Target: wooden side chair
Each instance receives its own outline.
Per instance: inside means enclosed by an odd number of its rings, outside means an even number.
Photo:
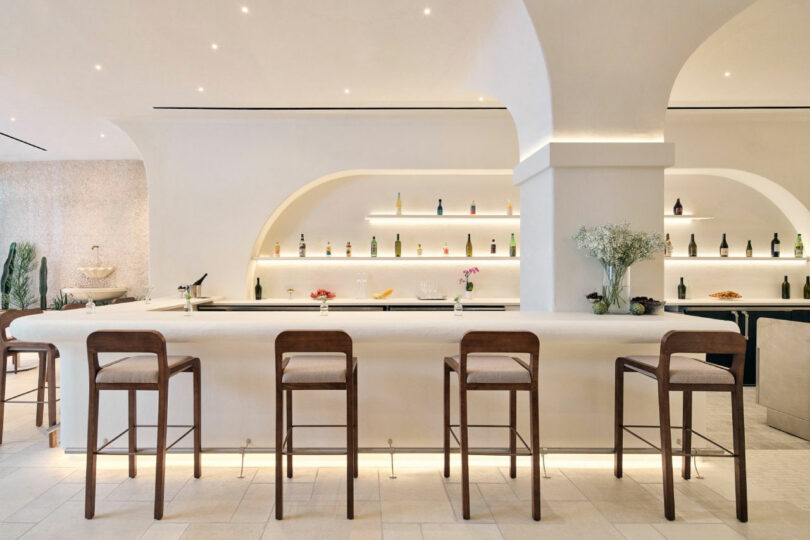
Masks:
[[[128,451],[122,453],[129,455],[129,477],[134,478],[137,472],[136,455],[156,455],[156,466],[154,519],[162,519],[164,509],[165,462],[167,451],[193,431],[194,477],[199,478],[201,474],[200,454],[201,450],[201,371],[199,357],[167,355],[166,342],[162,335],[155,331],[128,331],[104,330],[94,332],[87,337],[89,372],[89,404],[88,425],[85,512],[86,519],[93,519],[95,512],[96,465],[97,454],[122,454],[117,450],[104,451],[111,443],[128,433]],[[102,446],[98,448],[99,390],[123,390],[128,392],[128,428],[111,439]],[[193,376],[193,425],[168,425],[168,398],[169,380],[173,375],[190,371]],[[140,390],[158,391],[158,412],[157,425],[138,425],[136,421],[136,393]],[[138,449],[136,431],[138,427],[157,427],[157,446],[155,450]],[[98,357],[99,353],[112,353],[135,354],[100,366]],[[167,430],[169,428],[187,428],[185,432],[172,443],[167,445]]]
[[[659,356],[631,356],[617,358],[615,368],[615,420],[614,429],[615,477],[622,478],[623,453],[630,453],[623,449],[623,432],[626,431],[661,452],[662,462],[665,518],[675,520],[675,507],[672,462],[672,456],[682,456],[682,478],[689,479],[691,475],[690,458],[697,454],[692,451],[692,434],[697,436],[723,451],[719,457],[734,458],[737,520],[747,522],[747,492],[743,402],[743,375],[747,342],[741,334],[732,332],[670,331],[662,338]],[[731,393],[733,440],[733,450],[728,449],[692,429],[692,391],[725,392]],[[624,425],[623,420],[623,396],[624,374],[630,372],[640,373],[657,381],[660,425]],[[671,426],[669,391],[683,391],[683,426]],[[727,354],[733,356],[731,367],[725,368],[686,356],[680,356],[681,353],[694,354]],[[631,428],[657,428],[660,432],[660,448],[634,432]],[[673,452],[671,436],[671,429],[682,429],[682,450]]]
[[[297,451],[293,448],[293,430],[298,427],[345,427],[347,439],[346,449],[347,461],[347,519],[354,519],[354,478],[358,477],[357,396],[357,360],[353,355],[353,346],[351,337],[343,331],[286,331],[279,334],[275,341],[276,412],[275,487],[275,518],[280,521],[283,517],[283,455],[287,455],[287,478],[293,478],[293,454],[325,453],[319,449],[309,449]],[[293,424],[292,394],[293,390],[346,390],[346,424],[324,425]],[[284,421],[284,397],[286,397],[286,425]]]
[[[3,361],[3,365],[0,371],[0,445],[2,441],[3,433],[4,409],[6,403],[29,404],[36,404],[36,427],[42,426],[43,420],[43,405],[48,404],[48,425],[49,447],[57,447],[57,409],[56,360],[59,356],[59,351],[53,344],[41,342],[28,342],[20,341],[8,335],[7,330],[12,321],[18,318],[42,313],[41,309],[29,309],[27,310],[8,310],[0,314],[0,357]],[[27,352],[37,353],[39,357],[37,387],[8,398],[6,396],[6,365],[8,357],[17,358],[18,354]],[[24,400],[20,398],[36,391],[36,400]],[[47,389],[47,399],[44,395]]]
[[[532,518],[539,522],[541,514],[539,461],[540,457],[538,383],[539,339],[532,332],[492,331],[472,331],[465,334],[461,340],[459,355],[445,358],[444,367],[444,477],[450,477],[450,440],[451,434],[461,448],[462,502],[464,519],[470,519],[469,455],[510,455],[510,478],[516,478],[516,459],[519,454],[531,456],[532,494]],[[502,390],[509,392],[509,425],[476,425],[468,423],[468,391],[488,391]],[[503,452],[469,449],[468,434],[469,427],[504,427],[509,429],[509,448]],[[518,390],[528,392],[530,400],[530,415],[531,445],[527,444],[516,428],[516,398]],[[450,424],[450,375],[452,371],[459,375],[459,410],[460,422],[456,425]],[[510,354],[528,354],[530,358],[529,364]],[[525,450],[517,451],[517,437],[523,443]],[[460,428],[460,441],[454,432],[453,428]]]

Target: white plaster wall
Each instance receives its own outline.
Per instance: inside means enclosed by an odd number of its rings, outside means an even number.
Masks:
[[[251,119],[163,120],[159,121],[129,120],[119,124],[132,136],[144,156],[149,185],[151,278],[158,294],[173,293],[178,284],[186,283],[209,271],[203,293],[240,298],[245,297],[245,278],[254,244],[264,224],[278,205],[301,187],[328,174],[350,169],[510,169],[517,163],[518,143],[512,122],[507,111],[449,112],[291,114],[251,115]],[[407,193],[407,185],[399,190]]]
[[[48,292],[49,302],[60,288],[72,286],[120,286],[129,288],[134,294],[141,294],[147,282],[148,264],[148,232],[147,187],[143,163],[139,161],[42,161],[38,162],[0,162],[0,249],[4,261],[10,241],[30,241],[36,246],[37,260],[44,255],[48,260]],[[92,284],[77,268],[95,263],[95,258],[90,249],[91,245],[101,245],[101,263],[115,266],[117,270],[107,278]],[[38,272],[33,278],[35,293],[38,299]]]
[[[325,256],[325,244],[331,241],[333,261],[279,261],[258,262],[255,275],[262,278],[263,298],[285,297],[289,286],[297,290],[296,297],[308,297],[309,292],[321,287],[334,291],[340,298],[354,298],[356,294],[355,282],[359,271],[367,274],[369,294],[393,287],[392,297],[415,297],[421,280],[433,280],[445,294],[452,297],[463,290],[457,282],[462,270],[476,265],[482,271],[472,279],[477,297],[519,297],[519,261],[444,261],[432,262],[415,259],[418,244],[422,243],[423,257],[440,256],[443,244],[447,241],[451,256],[464,256],[466,236],[470,232],[475,257],[489,255],[492,238],[496,239],[497,255],[507,256],[510,233],[514,233],[519,244],[519,221],[458,221],[402,223],[368,222],[365,217],[370,214],[394,214],[397,192],[402,192],[403,214],[435,214],[437,203],[441,197],[445,215],[468,213],[471,201],[475,200],[478,214],[505,214],[508,201],[512,202],[515,215],[519,213],[519,191],[512,181],[512,175],[493,171],[488,174],[371,174],[345,177],[327,182],[305,193],[289,205],[270,228],[260,250],[261,255],[271,256],[276,240],[280,243],[283,257],[297,256],[300,233],[305,233],[308,256]],[[376,236],[379,256],[393,256],[395,237],[400,233],[403,261],[343,261],[346,242],[351,241],[353,257],[369,256],[371,236]]]

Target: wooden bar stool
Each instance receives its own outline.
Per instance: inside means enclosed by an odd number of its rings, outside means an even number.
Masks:
[[[92,519],[95,512],[96,456],[100,454],[129,455],[129,477],[134,478],[137,472],[136,455],[156,455],[156,467],[154,519],[162,519],[164,506],[165,462],[167,451],[193,431],[194,477],[199,478],[201,474],[200,458],[201,446],[201,409],[200,394],[201,378],[200,359],[195,357],[167,355],[166,341],[158,331],[126,331],[107,330],[94,332],[87,337],[89,372],[89,401],[85,512],[86,519]],[[128,428],[97,448],[99,412],[99,390],[123,390],[128,392]],[[168,425],[168,393],[170,376],[189,371],[193,374],[193,425]],[[137,425],[136,420],[136,394],[138,390],[158,391],[158,414],[157,425]],[[157,427],[157,446],[155,450],[138,449],[136,431],[137,427]],[[98,359],[99,353],[135,353],[139,355],[126,357],[101,366]],[[128,434],[128,451],[102,451],[124,434]],[[189,428],[172,443],[167,446],[167,430],[169,428]]]
[[[48,425],[49,447],[57,447],[57,421],[56,372],[55,367],[59,352],[53,344],[37,342],[23,342],[8,336],[7,330],[12,321],[18,318],[42,313],[41,309],[30,309],[28,310],[8,310],[0,314],[0,357],[3,361],[3,365],[0,371],[0,443],[2,443],[4,414],[5,403],[17,403],[36,404],[36,427],[42,426],[43,420],[43,405],[47,403],[48,407]],[[17,359],[19,353],[32,352],[39,354],[37,387],[6,399],[6,368],[7,358]],[[34,392],[38,392],[36,400],[23,400],[17,399]],[[47,388],[47,399],[44,397]],[[15,362],[15,373],[17,367]]]
[[[628,453],[623,450],[623,432],[626,431],[662,453],[662,462],[665,517],[669,520],[675,520],[675,507],[672,462],[672,456],[682,456],[682,477],[687,480],[691,477],[690,459],[693,455],[691,438],[694,434],[720,449],[724,454],[715,457],[732,457],[735,464],[736,508],[737,520],[747,522],[747,494],[743,402],[743,374],[746,350],[746,339],[737,332],[671,331],[662,338],[659,355],[621,357],[616,359],[615,376],[615,422],[614,426],[615,446],[615,476],[621,479],[623,454]],[[729,450],[692,429],[692,391],[727,392],[731,393],[733,438],[733,450]],[[658,384],[659,413],[660,425],[623,425],[623,388],[625,372],[637,372],[656,380]],[[671,426],[669,391],[683,391],[683,426]],[[734,355],[729,369],[684,356],[674,356],[679,353],[702,354],[706,353]],[[660,430],[660,447],[656,446],[629,428],[656,428]],[[682,451],[672,451],[671,429],[682,429]]]
[[[460,355],[444,358],[444,477],[450,477],[450,435],[460,445],[461,459],[463,518],[470,519],[469,455],[510,455],[510,478],[516,478],[516,456],[521,455],[531,455],[532,493],[532,518],[537,521],[541,518],[539,459],[540,458],[538,384],[539,339],[531,332],[488,331],[472,331],[465,334],[460,342]],[[509,425],[480,425],[468,424],[467,392],[478,390],[509,390]],[[503,452],[470,450],[468,440],[469,427],[504,427],[509,429],[509,449]],[[530,411],[531,447],[516,430],[516,391],[528,391],[530,400]],[[459,375],[460,424],[450,425],[450,372],[455,372]],[[530,364],[505,354],[530,354]],[[525,451],[518,451],[516,445],[518,436],[525,447]],[[460,428],[460,441],[453,430],[456,426]]]
[[[287,455],[287,478],[293,478],[293,454],[335,454],[334,450],[308,449],[293,450],[293,429],[299,427],[345,427],[347,434],[347,519],[354,519],[353,479],[358,477],[357,398],[357,360],[352,353],[353,349],[351,337],[343,331],[286,331],[279,334],[275,340],[276,410],[276,449],[275,518],[280,521],[283,517],[283,483],[282,479],[283,455]],[[346,390],[346,424],[293,424],[292,394],[292,390]],[[284,400],[286,392],[286,425],[284,425]]]

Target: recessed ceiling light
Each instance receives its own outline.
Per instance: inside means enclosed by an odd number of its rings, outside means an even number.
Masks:
[[[344,88],[344,94],[350,94],[350,89],[348,88]]]
[[[245,14],[249,13],[249,10],[247,6],[242,6],[241,8],[241,12]]]
[[[218,45],[215,41],[214,43],[211,43],[211,49],[214,50],[218,50]]]
[[[731,72],[730,71],[726,71],[725,73],[724,71],[724,77],[729,78],[731,76]]]
[[[423,11],[423,13],[425,16],[429,16],[431,14],[431,10],[429,7],[425,7]]]
[[[96,71],[101,71],[102,69],[102,65],[98,64],[97,63],[94,67]]]
[[[203,88],[205,87],[199,86],[197,89],[197,90],[199,93],[203,93],[205,89]]]
[[[10,120],[12,122],[16,122],[16,118],[15,117],[11,117]]]
[[[102,139],[106,137],[107,136],[103,133],[100,133],[100,138],[102,138]]]

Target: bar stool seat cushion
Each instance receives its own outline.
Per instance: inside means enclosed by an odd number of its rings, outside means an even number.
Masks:
[[[96,376],[96,383],[113,384],[158,384],[158,361],[155,355],[140,355],[121,359],[102,366]],[[170,372],[178,368],[184,363],[191,365],[192,356],[168,355],[167,361]]]
[[[531,376],[529,370],[520,363],[514,357],[491,355],[475,355],[469,354],[467,358],[467,383],[474,384],[502,384],[531,383]],[[449,358],[451,367],[457,372],[459,371],[459,355]]]
[[[670,356],[670,384],[735,384],[734,377],[728,370],[694,358],[682,356]],[[647,371],[653,372],[657,367],[659,362],[659,355],[640,355],[624,357],[633,363],[641,364],[641,367],[648,367]]]
[[[346,356],[342,354],[297,354],[291,355],[283,370],[282,383],[343,383],[347,382],[346,373]]]

